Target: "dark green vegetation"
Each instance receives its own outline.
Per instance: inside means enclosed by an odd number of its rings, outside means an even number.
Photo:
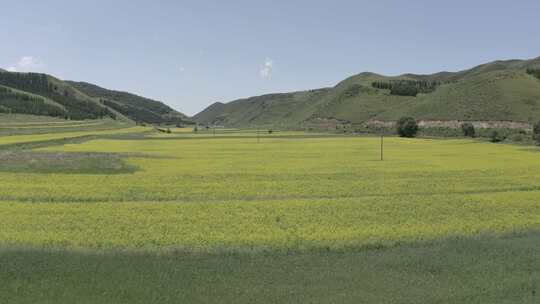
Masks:
[[[40,115],[61,117],[65,117],[67,113],[64,108],[52,103],[47,103],[45,98],[22,92],[17,91],[9,88],[0,86],[0,113],[26,113],[36,115]]]
[[[126,164],[120,155],[109,153],[96,153],[84,152],[80,153],[46,152],[20,151],[0,151],[0,172],[55,173],[99,174],[107,174],[130,173],[135,171],[137,167]]]
[[[476,133],[474,126],[472,123],[467,122],[467,123],[462,124],[461,128],[464,136],[469,137],[475,137]]]
[[[441,83],[437,81],[413,80],[393,80],[386,82],[376,81],[372,83],[372,87],[379,89],[385,90],[389,90],[391,95],[408,96],[412,96],[416,97],[420,93],[430,93],[434,91]]]
[[[534,125],[533,132],[533,138],[539,145],[540,143],[540,121]]]
[[[403,116],[411,116],[420,120],[514,121],[533,123],[540,118],[540,81],[532,75],[537,75],[534,68],[540,64],[540,58],[529,60],[518,60],[496,61],[458,72],[444,72],[428,75],[407,74],[391,77],[370,73],[362,73],[348,78],[332,88],[281,94],[273,94],[237,100],[229,103],[216,103],[193,117],[199,124],[214,124],[235,127],[247,127],[257,125],[285,127],[303,127],[312,125],[325,126],[338,124],[355,126],[370,120],[395,121]]]
[[[540,68],[528,68],[527,71],[527,73],[534,76],[539,79],[540,79]]]
[[[42,115],[74,120],[110,118],[116,120],[152,123],[164,123],[182,125],[190,122],[185,115],[174,110],[161,102],[128,93],[109,90],[87,83],[79,82],[63,81],[49,75],[36,73],[21,73],[0,71],[0,113]]]
[[[419,129],[419,128],[415,119],[411,117],[402,117],[397,121],[396,126],[397,132],[399,136],[404,137],[408,137],[410,138],[415,137]]]
[[[499,131],[495,130],[491,130],[489,134],[489,138],[491,142],[495,143],[504,141],[506,138],[507,137],[503,134],[499,133]]]
[[[5,303],[457,303],[537,303],[540,298],[540,261],[536,255],[540,250],[540,235],[535,233],[502,237],[481,236],[472,238],[451,239],[432,243],[399,246],[391,248],[330,252],[243,254],[218,254],[210,255],[131,253],[116,252],[98,253],[79,251],[11,249],[0,249],[0,293]]]
[[[161,102],[136,95],[130,93],[110,90],[85,82],[76,82],[68,81],[69,84],[91,97],[98,98],[105,105],[125,115],[135,121],[153,123],[180,124],[191,124],[191,121],[183,114],[178,112]]]

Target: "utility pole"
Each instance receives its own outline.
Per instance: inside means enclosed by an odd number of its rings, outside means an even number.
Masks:
[[[384,145],[384,136],[381,132],[380,143],[380,160],[382,161],[384,160],[383,155],[384,150],[383,147],[384,149],[383,143]]]

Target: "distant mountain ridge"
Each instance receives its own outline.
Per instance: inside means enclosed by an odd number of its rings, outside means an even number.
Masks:
[[[335,120],[352,124],[360,124],[373,120],[394,121],[403,116],[412,116],[418,119],[427,120],[517,121],[522,122],[531,122],[540,120],[540,74],[533,71],[540,71],[540,57],[529,60],[514,60],[496,61],[458,72],[441,72],[427,75],[407,74],[396,76],[387,76],[366,72],[347,78],[334,87],[307,91],[265,95],[241,99],[226,103],[215,103],[193,117],[198,124],[212,124],[236,127],[262,126],[291,127],[304,126],[330,120]]]

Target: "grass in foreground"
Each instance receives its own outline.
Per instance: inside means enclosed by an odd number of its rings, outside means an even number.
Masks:
[[[540,288],[540,262],[536,255],[540,250],[540,233],[501,238],[485,236],[468,239],[454,239],[428,244],[407,245],[388,249],[334,252],[316,252],[285,254],[162,255],[121,252],[96,253],[80,251],[53,251],[29,249],[0,249],[0,294],[5,303],[379,303],[493,303],[538,303]]]

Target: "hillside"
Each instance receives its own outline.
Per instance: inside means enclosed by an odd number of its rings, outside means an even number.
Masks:
[[[215,103],[200,113],[193,117],[198,123],[213,123],[234,126],[241,125],[245,126],[256,125],[278,125],[287,126],[308,119],[316,109],[319,100],[328,93],[329,89],[320,89],[318,90],[289,93],[265,95],[234,101],[227,104]]]
[[[174,110],[161,102],[124,92],[108,90],[89,83],[80,82],[64,81],[47,74],[8,72],[0,69],[0,113],[23,114],[57,117],[74,120],[111,118],[126,121],[135,121],[151,123],[184,123],[190,121],[185,115]]]
[[[373,120],[393,121],[404,115],[409,115],[421,120],[486,120],[532,122],[540,119],[540,57],[532,60],[518,60],[496,61],[458,72],[441,72],[428,75],[406,74],[392,77],[366,72],[347,78],[332,88],[280,94],[273,94],[237,100],[227,103],[215,103],[193,117],[199,124],[216,124],[237,127],[245,127],[258,125],[273,126],[301,126],[324,123],[333,120],[345,123],[358,124]]]
[[[98,119],[109,117],[115,119],[120,116],[113,110],[101,104],[96,100],[82,93],[65,82],[47,74],[30,73],[0,72],[0,85],[2,89],[0,93],[0,111],[6,113],[32,114],[59,117],[63,117],[67,119]]]
[[[98,98],[105,105],[122,113],[135,121],[140,121],[152,123],[183,123],[190,122],[187,116],[173,109],[161,102],[126,92],[116,91],[103,88],[96,85],[84,82],[80,82],[66,81],[72,86],[91,97]]]

